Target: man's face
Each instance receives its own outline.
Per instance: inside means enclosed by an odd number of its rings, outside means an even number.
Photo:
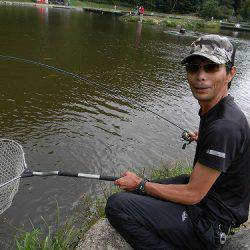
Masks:
[[[216,102],[222,98],[227,94],[228,82],[233,78],[230,78],[231,74],[227,74],[225,65],[210,65],[214,62],[202,57],[195,57],[189,61],[189,65],[199,65],[199,69],[195,72],[195,70],[191,72],[187,70],[187,78],[192,92],[194,96],[198,101],[205,102],[211,102],[215,101]],[[210,69],[207,73],[204,69],[204,65],[206,69],[209,63]],[[212,67],[212,72],[210,71]]]

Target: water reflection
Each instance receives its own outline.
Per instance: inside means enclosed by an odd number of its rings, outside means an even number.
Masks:
[[[136,27],[136,48],[138,48],[140,44],[141,37],[142,27],[142,22],[137,22]]]
[[[38,15],[41,26],[45,25],[46,26],[48,25],[49,19],[49,12],[48,7],[37,7],[37,8],[39,15]]]

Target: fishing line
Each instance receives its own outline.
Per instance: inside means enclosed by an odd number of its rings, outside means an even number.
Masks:
[[[25,63],[37,65],[41,67],[49,69],[55,71],[59,72],[64,75],[68,75],[72,77],[88,83],[89,84],[96,86],[99,88],[106,90],[108,92],[116,95],[116,93],[108,88],[106,88],[98,83],[99,82],[90,79],[84,76],[74,73],[73,73],[57,67],[49,65],[39,62],[27,59],[10,56],[2,55],[0,53],[0,57],[1,59],[10,60],[20,61]],[[188,131],[175,123],[171,121],[165,117],[150,109],[145,106],[134,100],[133,100],[139,107],[155,115],[164,120],[183,131],[182,138],[186,140],[184,134],[185,133]]]
[[[1,171],[0,186],[1,190],[0,195],[0,214],[2,213],[11,206],[14,197],[18,190],[19,184],[21,178],[36,176],[54,176],[52,175],[63,176],[96,179],[100,180],[113,181],[121,177],[88,174],[59,171],[39,172],[36,171],[34,172],[28,170],[25,160],[24,153],[22,146],[15,141],[3,139],[4,140],[0,140],[0,173]],[[88,83],[98,87],[104,89],[109,92],[113,93],[115,92],[100,85],[98,82],[91,80],[84,76],[77,74],[52,66],[42,63],[31,60],[15,57],[10,56],[0,55],[0,59],[20,61],[26,63],[37,65],[48,69],[53,70],[80,80]],[[183,131],[182,138],[190,143],[189,136],[188,132],[180,126],[169,120],[165,117],[157,113],[141,104],[136,101],[134,101],[140,108],[144,109],[153,114],[161,118],[176,127]],[[183,148],[185,148],[187,143],[184,143]]]

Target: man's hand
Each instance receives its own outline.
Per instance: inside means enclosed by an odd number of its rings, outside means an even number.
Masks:
[[[143,179],[139,177],[135,174],[131,172],[125,172],[122,176],[122,177],[115,181],[115,184],[124,190],[129,191],[131,191],[135,189],[139,184],[142,180]]]
[[[190,142],[195,141],[199,140],[198,139],[198,131],[190,131],[188,132],[189,136]]]

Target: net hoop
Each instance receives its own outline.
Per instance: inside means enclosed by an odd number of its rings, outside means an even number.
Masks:
[[[24,152],[21,145],[14,140],[4,139],[0,139],[0,196],[0,215],[7,209],[11,206],[14,197],[18,190],[21,175],[27,167],[25,160]]]

